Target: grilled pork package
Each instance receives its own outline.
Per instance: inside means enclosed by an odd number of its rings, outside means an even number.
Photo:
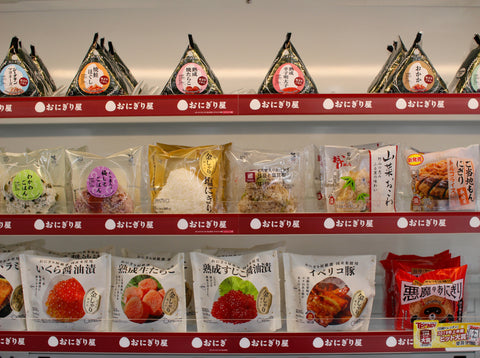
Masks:
[[[255,253],[248,253],[243,255],[223,257],[213,256],[197,252],[190,252],[193,273],[195,305],[198,332],[272,332],[281,328],[279,266],[278,252],[274,250]]]
[[[287,33],[286,40],[279,51],[264,80],[257,93],[289,94],[304,93],[317,93],[317,89],[315,84],[307,69],[291,41],[291,33]]]
[[[193,40],[193,36],[189,33],[188,37],[189,43],[179,63],[162,91],[161,95],[180,94],[222,94],[223,92],[217,78],[197,45]]]
[[[475,47],[471,50],[460,67],[457,71],[455,76],[449,86],[449,91],[453,93],[476,93],[480,91],[480,76],[479,78],[480,70],[480,35],[475,33],[474,39],[475,43]]]
[[[346,256],[321,256],[284,253],[285,287],[285,300],[287,312],[287,330],[291,332],[368,330],[375,292],[375,279],[376,257],[372,255]]]
[[[180,253],[165,261],[116,257],[112,257],[112,290],[111,294],[112,304],[112,331],[127,331],[186,332],[186,301],[184,279],[184,254]]]
[[[27,254],[20,254],[20,267],[26,311],[27,329],[34,331],[108,331],[110,322],[109,309],[111,282],[111,256],[107,254],[103,255],[96,259],[77,259]]]

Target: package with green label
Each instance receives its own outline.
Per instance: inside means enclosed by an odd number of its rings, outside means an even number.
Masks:
[[[65,184],[65,152],[64,148],[56,148],[54,149],[43,149],[30,152],[20,153],[9,153],[11,152],[0,153],[0,182],[2,186],[2,191],[0,211],[12,214],[26,214],[66,213]]]
[[[27,254],[20,254],[20,267],[25,304],[27,329],[34,331],[110,331],[109,304],[110,300],[111,278],[111,258],[110,254],[105,254],[96,259],[77,259]]]
[[[284,253],[285,291],[287,326],[287,330],[293,332],[326,331],[349,331],[358,330],[367,331],[369,325],[375,293],[375,281],[376,259],[375,255],[342,256],[321,256]]]
[[[73,203],[73,211],[77,213],[104,213],[108,214],[141,212],[142,202],[142,187],[144,187],[143,147],[134,147],[105,157],[90,153],[71,150],[66,150],[67,156],[67,165],[71,176],[68,189],[72,191]]]
[[[475,34],[474,38],[475,46],[469,53],[457,71],[455,76],[449,86],[449,91],[453,93],[476,93],[480,91],[480,34]]]
[[[196,252],[190,252],[192,265],[194,284],[195,307],[198,332],[272,332],[281,328],[281,296],[280,292],[278,252],[273,250],[228,257],[219,257]]]
[[[158,143],[149,147],[149,158],[150,192],[153,212],[169,214],[176,213],[208,213],[223,212],[225,171],[225,150],[231,144],[219,145],[209,145],[194,147],[171,145]]]
[[[179,253],[164,261],[116,257],[112,257],[112,290],[111,294],[112,306],[112,331],[144,331],[167,332],[185,332],[187,324],[185,287],[184,282],[184,253]]]

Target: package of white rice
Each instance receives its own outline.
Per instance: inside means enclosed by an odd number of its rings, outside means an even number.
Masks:
[[[141,212],[142,204],[142,194],[141,190],[144,180],[142,160],[143,154],[143,148],[139,146],[132,148],[104,157],[95,154],[70,150],[66,150],[67,156],[67,165],[71,176],[69,189],[72,193],[74,213],[101,213],[108,214]]]
[[[20,266],[22,282],[24,289],[27,329],[34,331],[108,331],[110,327],[109,307],[111,283],[111,258],[110,254],[105,254],[96,259],[77,259],[27,254],[20,254]]]
[[[397,157],[398,147],[394,145],[381,146],[374,149],[364,149],[354,147],[325,145],[321,148],[322,180],[325,186],[324,193],[328,212],[393,212],[397,209],[395,199],[397,180]]]
[[[146,331],[169,332],[185,332],[187,320],[183,262],[185,254],[179,253],[164,261],[116,257],[112,256],[112,331]]]
[[[152,212],[165,214],[212,213],[224,211],[225,149],[230,144],[222,145],[210,145],[194,147],[158,143],[149,147],[149,162],[150,190],[152,206]]]
[[[279,153],[254,150],[245,150],[238,148],[233,148],[226,153],[229,163],[229,170],[227,178],[227,202],[228,212],[251,213],[284,213],[303,212],[311,209],[317,205],[306,204],[316,200],[313,172],[314,164],[314,146],[309,146],[297,151]]]
[[[190,252],[192,264],[194,283],[194,291],[197,328],[198,332],[272,332],[281,328],[281,295],[280,291],[278,251],[272,250],[263,252],[227,257],[218,257],[196,252]]]
[[[9,153],[11,152],[0,153],[0,184],[2,188],[2,192],[0,198],[0,212],[12,214],[33,214],[66,213],[65,184],[65,152],[64,148],[56,148],[54,149],[44,149],[22,153]]]
[[[375,279],[376,259],[375,255],[343,256],[321,256],[284,253],[283,257],[285,278],[285,295],[287,326],[287,330],[291,332],[334,331],[367,331],[369,325],[375,293]]]
[[[25,310],[22,284],[20,271],[19,256],[21,251],[12,251],[10,252],[0,252],[0,330],[5,331],[17,331],[26,329]]]

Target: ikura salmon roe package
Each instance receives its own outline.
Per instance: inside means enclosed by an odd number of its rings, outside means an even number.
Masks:
[[[143,148],[139,146],[122,151],[105,157],[90,153],[71,150],[67,150],[67,162],[71,174],[70,187],[73,199],[73,213],[90,213],[119,214],[141,212],[142,200],[142,194],[141,190],[144,178],[142,168]]]
[[[278,252],[275,250],[267,251],[236,256],[219,257],[196,252],[190,252],[193,272],[195,305],[198,332],[272,332],[281,328],[281,317]]]
[[[112,257],[112,331],[142,331],[171,332],[185,332],[187,323],[185,286],[184,281],[184,254],[180,253],[165,261]]]
[[[396,294],[395,321],[395,329],[400,330],[409,330],[413,328],[413,322],[416,320],[438,320],[440,323],[461,321],[464,309],[465,297],[465,282],[467,265],[462,266],[440,269],[427,272],[417,277],[403,270],[398,270],[395,275]]]
[[[375,292],[375,279],[376,257],[372,255],[344,256],[321,256],[284,253],[283,258],[285,274],[285,296],[287,324],[287,330],[292,332],[313,331],[339,331],[368,330]]]
[[[111,283],[111,255],[105,254],[96,259],[77,259],[27,254],[20,254],[20,266],[26,313],[27,330],[35,331],[108,331],[110,327],[109,307]]]
[[[404,163],[407,167],[408,179],[404,178],[407,185],[402,189],[402,203],[406,204],[403,210],[408,211],[469,211],[478,210],[479,176],[476,172],[479,165],[479,144],[449,149],[442,151],[424,153],[411,149],[406,149],[404,157]]]

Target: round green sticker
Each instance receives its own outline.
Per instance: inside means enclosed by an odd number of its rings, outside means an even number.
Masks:
[[[41,179],[38,174],[31,170],[26,169],[21,171],[16,174],[13,180],[12,187],[12,191],[14,196],[21,200],[34,200],[38,198],[43,192],[43,183]]]

